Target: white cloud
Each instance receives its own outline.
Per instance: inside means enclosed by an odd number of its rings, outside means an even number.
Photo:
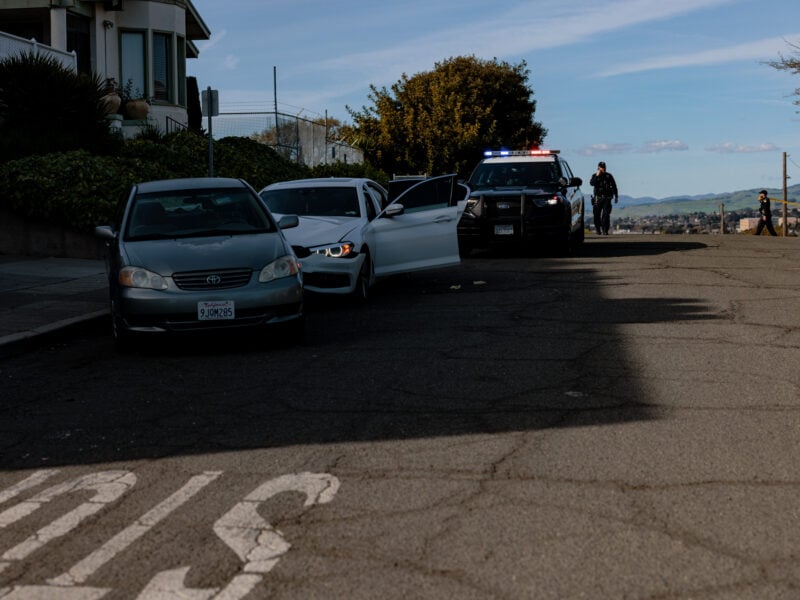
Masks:
[[[641,153],[654,153],[666,151],[685,151],[689,149],[688,145],[679,140],[660,140],[654,141],[646,142],[644,146],[638,150]]]
[[[577,151],[577,155],[589,157],[598,155],[615,154],[619,154],[629,152],[632,150],[632,145],[623,143],[607,144],[595,144],[582,147]]]
[[[226,70],[235,70],[238,66],[240,60],[236,55],[230,54],[225,57],[223,65]]]
[[[703,51],[648,58],[638,61],[622,64],[597,73],[597,76],[604,77],[662,69],[711,65],[750,60],[776,60],[780,52],[787,52],[787,39],[799,37],[800,34],[794,33],[783,36],[769,38],[757,41]]]
[[[374,49],[337,56],[307,67],[328,70],[339,69],[358,74],[368,80],[394,81],[401,73],[414,73],[433,68],[433,63],[453,56],[472,55],[487,59],[525,55],[535,51],[582,43],[591,37],[730,3],[735,0],[619,0],[611,2],[599,2],[595,0],[547,0],[512,4],[512,8],[490,20],[482,19],[475,22],[440,30],[434,34],[407,40],[378,50]]]
[[[707,147],[705,151],[724,154],[741,153],[773,152],[780,149],[772,143],[765,143],[754,145],[747,145],[728,142]]]
[[[210,40],[198,45],[198,50],[202,53],[209,51],[215,47],[220,44],[227,34],[227,30],[223,29],[216,33],[212,33]]]

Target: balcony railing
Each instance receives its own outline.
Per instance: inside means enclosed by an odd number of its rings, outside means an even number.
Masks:
[[[29,40],[12,35],[4,32],[0,32],[0,59],[22,53],[32,52],[36,55],[41,54],[45,54],[53,57],[66,67],[71,69],[77,73],[77,56],[75,52],[67,52],[59,50],[38,42],[34,39]]]

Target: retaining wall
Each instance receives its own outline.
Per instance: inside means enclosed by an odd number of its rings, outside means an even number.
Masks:
[[[37,256],[99,259],[103,258],[103,243],[92,235],[75,232],[50,223],[30,220],[13,213],[0,209],[0,254],[24,256]]]

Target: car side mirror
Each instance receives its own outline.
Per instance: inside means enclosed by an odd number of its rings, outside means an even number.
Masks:
[[[284,215],[278,222],[278,227],[281,229],[287,229],[299,226],[299,217],[296,215]]]
[[[570,186],[573,187],[580,187],[583,183],[582,179],[579,177],[572,177],[570,181]]]
[[[111,226],[105,225],[95,227],[94,233],[95,237],[106,240],[113,240],[116,238],[116,234]]]
[[[393,203],[386,208],[381,214],[381,218],[390,218],[404,214],[404,205],[397,203]]]

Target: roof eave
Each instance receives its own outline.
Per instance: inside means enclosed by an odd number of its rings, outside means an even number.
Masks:
[[[186,0],[186,35],[188,40],[209,40],[211,35],[211,31],[202,18],[193,4],[191,0]]]

